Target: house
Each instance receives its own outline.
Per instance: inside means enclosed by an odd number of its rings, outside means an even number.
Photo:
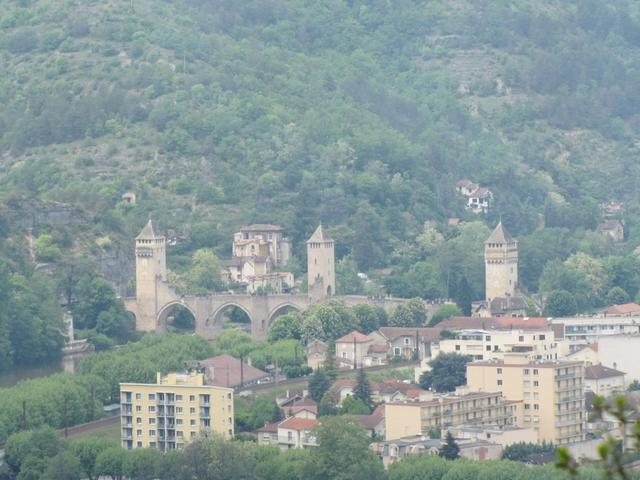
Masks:
[[[479,187],[476,191],[469,195],[467,199],[466,209],[471,211],[474,213],[486,213],[489,211],[491,204],[493,200],[493,193],[487,188],[483,187]]]
[[[484,317],[484,318],[493,316],[504,317],[522,317],[526,316],[527,309],[527,305],[523,297],[519,296],[496,297],[488,301],[481,301],[473,302],[472,307],[472,312],[473,316]]]
[[[318,412],[318,407],[317,403],[312,399],[308,397],[303,397],[305,398],[296,399],[292,401],[286,402],[280,406],[284,416],[287,417],[292,416],[296,416],[300,412],[304,411],[311,412],[314,419]]]
[[[354,331],[334,341],[335,345],[336,357],[339,365],[351,368],[356,368],[359,366],[372,366],[372,357],[369,356],[369,347],[375,343],[375,338],[356,331]]]
[[[355,387],[357,383],[355,379],[337,379],[331,386],[328,391],[333,395],[336,400],[337,404],[341,404],[344,399],[348,396],[351,396]]]
[[[614,305],[610,306],[604,309],[603,312],[605,316],[636,316],[640,315],[640,305],[636,303],[624,303],[626,304]]]
[[[383,415],[369,414],[371,415],[349,415],[356,420],[364,427],[368,434],[370,438],[377,439],[384,438],[384,425],[385,423]]]
[[[125,192],[121,197],[122,201],[127,204],[134,205],[136,202],[136,194],[133,192]]]
[[[405,437],[393,440],[373,443],[371,447],[383,460],[383,464],[387,467],[397,461],[412,455],[438,455],[441,447],[446,442],[441,439],[433,439],[420,435]],[[484,440],[455,439],[460,449],[460,456],[472,460],[496,460],[501,458],[503,448],[499,444]]]
[[[258,430],[258,439],[259,443],[265,443],[275,445],[284,450],[292,448],[304,448],[317,447],[317,442],[311,430],[320,423],[317,419],[290,417],[280,422],[276,426],[269,424]]]
[[[535,428],[530,427],[526,428],[520,427],[516,425],[489,425],[485,426],[471,425],[462,425],[449,428],[449,430],[456,439],[485,440],[500,444],[503,448],[515,443],[538,443],[538,434]]]
[[[565,359],[569,361],[580,361],[584,363],[586,367],[593,365],[599,364],[598,349],[598,344],[594,342],[579,348],[572,353],[565,356]]]
[[[603,223],[599,224],[597,228],[598,232],[605,236],[609,237],[615,242],[619,242],[624,240],[624,227],[621,221],[616,219],[606,219]]]
[[[421,358],[429,355],[430,343],[439,338],[442,328],[438,327],[418,327],[414,328],[402,327],[382,327],[369,335],[377,339],[376,343],[387,345],[388,357],[401,357],[406,359],[410,359],[416,355]]]
[[[601,208],[603,216],[608,219],[608,218],[612,218],[619,217],[624,214],[625,210],[624,206],[622,203],[615,201],[609,201],[611,202],[601,204]]]
[[[461,219],[457,217],[452,217],[448,219],[447,224],[450,226],[459,226],[461,223]]]
[[[479,185],[467,179],[461,179],[456,184],[456,191],[460,194],[468,197],[479,189]]]
[[[584,382],[585,391],[590,391],[597,395],[605,397],[624,392],[625,388],[625,373],[615,369],[604,366],[600,364],[587,366],[585,369],[585,384]]]
[[[205,377],[207,384],[233,388],[241,387],[270,382],[271,380],[270,374],[245,363],[230,355],[225,354],[199,361],[199,366],[204,368]]]
[[[309,342],[305,348],[305,356],[307,361],[307,365],[314,370],[321,368],[324,363],[326,356],[327,348],[327,344],[320,340],[316,339]]]

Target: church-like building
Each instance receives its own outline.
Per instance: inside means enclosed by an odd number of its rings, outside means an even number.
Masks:
[[[473,316],[487,317],[498,316],[524,316],[526,312],[526,303],[518,288],[518,242],[509,233],[500,221],[494,230],[484,243],[485,275],[485,300],[473,304]]]

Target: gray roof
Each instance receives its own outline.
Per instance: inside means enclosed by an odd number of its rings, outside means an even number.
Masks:
[[[154,239],[158,237],[153,227],[151,219],[149,219],[147,223],[144,227],[140,233],[136,238],[137,239]]]
[[[597,365],[587,366],[585,369],[585,379],[596,380],[606,378],[616,377],[625,375],[625,373],[618,370],[614,369],[599,364]]]
[[[503,225],[501,221],[500,221],[494,230],[485,242],[486,243],[508,244],[512,243],[516,243],[515,239],[512,237]]]
[[[309,239],[308,242],[314,242],[331,241],[331,240],[326,234],[323,229],[322,224],[320,224]]]

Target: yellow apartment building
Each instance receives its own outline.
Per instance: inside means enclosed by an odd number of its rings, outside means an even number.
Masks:
[[[431,430],[440,430],[459,425],[490,425],[494,426],[517,425],[519,413],[518,402],[511,402],[506,400],[501,393],[485,392],[473,392],[462,395],[434,395],[432,399],[417,402],[385,403],[385,439],[390,440],[417,435],[428,435]]]
[[[156,448],[162,451],[183,448],[185,444],[202,433],[215,432],[227,438],[234,437],[234,418],[233,389],[222,387],[206,385],[203,373],[192,372],[188,373],[171,373],[165,376],[157,373],[157,384],[120,383],[121,411],[121,432],[122,446],[127,449],[144,448]]]
[[[585,426],[586,416],[584,404],[584,367],[582,362],[544,361],[531,362],[525,355],[505,355],[504,360],[483,361],[468,363],[467,368],[467,384],[471,390],[492,391],[500,390],[508,400],[521,401],[523,405],[522,427],[531,427],[538,431],[539,440],[561,445],[577,442],[585,439]]]

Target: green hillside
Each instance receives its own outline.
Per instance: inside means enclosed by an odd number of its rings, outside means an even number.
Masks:
[[[212,247],[221,257],[230,253],[231,234],[242,224],[257,222],[283,223],[292,238],[298,263],[304,265],[303,240],[321,220],[337,242],[342,276],[394,267],[394,273],[383,280],[387,291],[396,295],[457,298],[463,278],[476,299],[483,295],[480,246],[489,230],[472,219],[493,227],[499,216],[521,243],[521,281],[530,291],[569,289],[582,310],[603,304],[610,289],[619,285],[630,299],[636,295],[640,263],[632,253],[640,241],[638,230],[638,132],[640,128],[640,13],[635,2],[624,0],[475,0],[330,0],[315,2],[300,0],[109,0],[0,0],[0,199],[11,230],[7,236],[26,248],[24,219],[57,202],[74,207],[67,221],[50,216],[31,222],[36,261],[45,262],[54,273],[69,263],[68,258],[88,254],[124,294],[131,275],[131,239],[150,215],[161,229],[183,237],[170,251],[170,268],[179,272],[187,268],[194,250]],[[601,219],[600,204],[612,200],[625,202],[626,242],[614,245],[594,231]],[[465,177],[493,190],[496,202],[487,217],[466,212],[454,184]],[[137,205],[125,205],[120,196],[128,190],[137,193]],[[460,228],[446,226],[448,217],[460,217],[468,222]],[[363,286],[344,282],[356,291]]]

